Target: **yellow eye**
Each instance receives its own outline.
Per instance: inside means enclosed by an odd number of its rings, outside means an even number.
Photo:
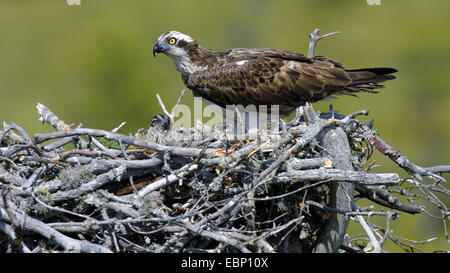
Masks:
[[[175,44],[176,43],[176,39],[175,38],[171,38],[169,41],[170,44]]]

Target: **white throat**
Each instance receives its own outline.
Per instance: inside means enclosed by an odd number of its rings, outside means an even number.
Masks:
[[[189,59],[186,55],[181,55],[183,56],[176,56],[172,57],[173,62],[176,69],[178,71],[183,74],[191,74],[199,70]]]
[[[190,60],[186,52],[177,52],[177,54],[170,54],[173,52],[167,52],[167,54],[172,60],[177,71],[178,71],[182,74],[191,74],[198,71],[204,70],[207,68],[205,67],[196,65],[192,62]],[[181,49],[176,49],[179,51],[183,51]]]

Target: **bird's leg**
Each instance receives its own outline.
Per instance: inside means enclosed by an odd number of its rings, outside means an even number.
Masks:
[[[321,36],[319,36],[319,29],[315,29],[310,35],[309,33],[310,40],[307,57],[311,59],[314,55],[314,50],[318,41],[323,38],[333,35],[337,34],[340,32],[338,31],[334,32],[325,34]]]

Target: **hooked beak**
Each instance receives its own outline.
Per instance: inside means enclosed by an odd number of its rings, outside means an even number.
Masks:
[[[158,42],[154,45],[153,50],[153,56],[156,57],[156,54],[164,51],[166,48]]]

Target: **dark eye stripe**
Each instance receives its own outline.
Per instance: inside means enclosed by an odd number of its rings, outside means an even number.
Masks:
[[[178,42],[177,46],[180,47],[185,47],[187,44],[187,42],[183,40],[182,40],[178,41]]]

